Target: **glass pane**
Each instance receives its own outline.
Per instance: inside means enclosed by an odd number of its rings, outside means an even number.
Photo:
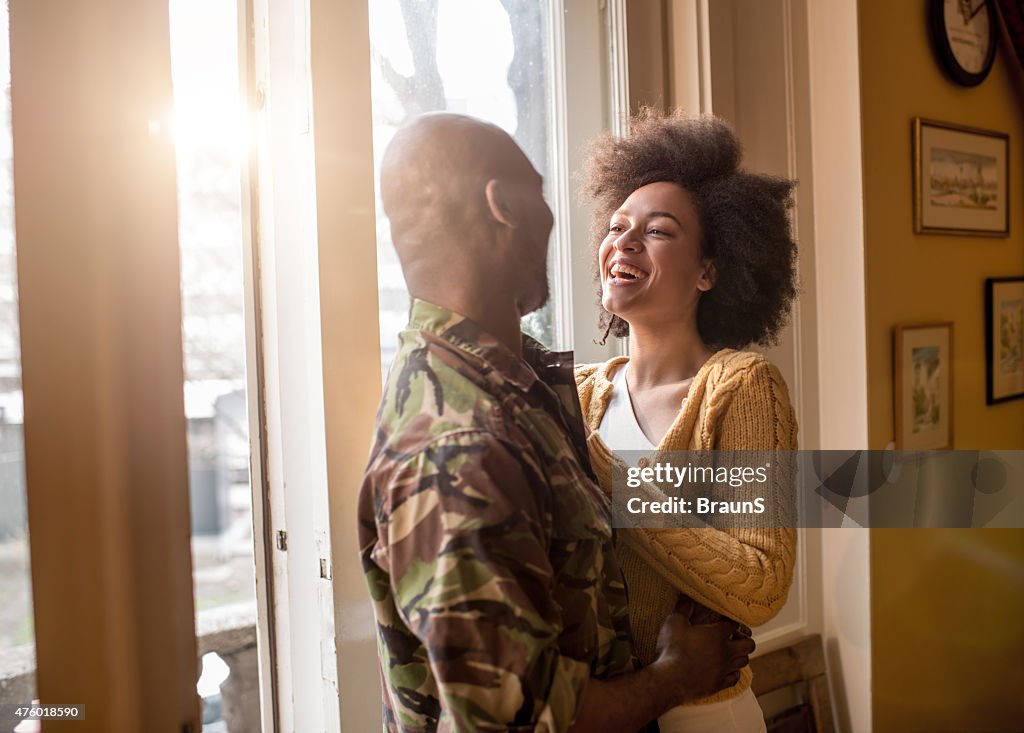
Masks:
[[[549,129],[550,72],[546,4],[540,0],[375,0],[370,6],[375,169],[379,175],[380,157],[396,130],[419,113],[444,110],[472,115],[501,126],[516,139],[547,183],[552,135]],[[409,300],[401,270],[391,242],[388,224],[378,200],[378,266],[382,368],[385,373],[397,348],[397,335],[407,322]],[[546,344],[554,346],[551,305],[523,319],[523,327]]]
[[[204,701],[204,731],[255,731],[260,729],[260,712],[250,701],[258,699],[255,642],[256,606],[245,367],[244,290],[242,258],[241,165],[247,150],[247,138],[239,87],[236,0],[170,0],[172,67],[175,102],[174,130],[177,154],[185,364],[185,407],[187,415],[196,621],[203,671],[196,685]]]
[[[20,378],[20,357],[12,175],[12,142],[10,104],[9,7],[5,2],[0,9],[0,185],[0,600],[0,703],[26,703],[35,698],[33,618],[24,471],[22,398]]]

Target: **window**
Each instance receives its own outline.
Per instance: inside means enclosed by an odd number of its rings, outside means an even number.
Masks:
[[[375,174],[379,174],[381,156],[396,130],[420,113],[443,110],[471,115],[499,125],[515,139],[545,180],[545,193],[557,219],[549,254],[551,298],[547,306],[523,319],[523,329],[550,347],[564,349],[581,346],[589,359],[606,352],[590,343],[597,330],[585,237],[589,224],[586,211],[573,203],[571,174],[579,166],[580,144],[610,127],[625,96],[611,62],[625,51],[616,41],[620,16],[613,9],[599,10],[596,3],[571,0],[552,3],[539,0],[382,0],[370,4]],[[409,298],[391,240],[388,223],[378,199],[377,213],[381,356],[385,374],[397,347],[397,335],[407,321]]]
[[[24,703],[34,698],[34,640],[23,443],[23,420],[13,199],[10,88],[9,18],[5,3],[0,12],[0,597],[3,601],[0,605],[0,703]]]
[[[547,3],[540,0],[505,2],[498,0],[385,0],[370,4],[371,26],[375,173],[379,175],[381,157],[395,131],[418,114],[434,111],[448,111],[467,114],[496,124],[512,135],[550,187],[551,133],[551,73]],[[378,199],[378,267],[382,369],[386,372],[397,347],[397,335],[407,321],[409,299],[384,213]],[[524,319],[523,328],[548,346],[555,345],[552,302]]]
[[[411,116],[435,108],[484,116],[512,132],[546,180],[549,201],[560,222],[551,251],[552,305],[523,324],[551,346],[572,346],[575,292],[593,307],[588,258],[569,256],[573,232],[587,232],[586,210],[570,207],[569,179],[580,143],[607,128],[611,118],[608,55],[611,21],[592,0],[375,0],[367,4],[370,39],[359,14],[331,3],[309,5],[301,0],[252,0],[244,26],[253,33],[250,66],[243,70],[255,113],[252,194],[244,204],[244,246],[252,248],[257,289],[261,399],[265,469],[262,504],[254,507],[272,542],[255,557],[267,565],[273,614],[268,619],[270,641],[259,653],[265,661],[262,703],[274,705],[283,730],[334,730],[339,723],[354,730],[379,728],[379,692],[372,612],[354,547],[356,491],[371,436],[378,375],[389,363],[408,310],[407,296],[379,206],[375,223],[367,214],[373,194],[364,122],[372,111],[375,165],[394,131]],[[378,261],[379,284],[352,275]],[[362,329],[377,314],[381,318],[380,335]],[[375,253],[359,246],[375,233],[380,241]]]
[[[204,731],[258,731],[260,714],[237,704],[222,705],[221,685],[237,696],[255,694],[257,671],[255,647],[256,603],[252,500],[249,472],[250,445],[247,414],[242,245],[241,165],[248,152],[245,117],[239,96],[236,0],[170,0],[172,68],[175,102],[174,127],[178,173],[185,384],[192,519],[192,547],[196,621],[203,667],[197,688],[204,701]]]

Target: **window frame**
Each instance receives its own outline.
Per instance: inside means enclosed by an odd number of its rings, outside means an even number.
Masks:
[[[343,8],[326,0],[239,0],[247,96],[255,108],[256,149],[249,163],[246,238],[249,384],[257,565],[269,582],[258,582],[261,696],[265,731],[372,729],[380,727],[379,698],[375,623],[355,545],[356,500],[380,397],[380,343],[378,331],[368,4]],[[582,152],[568,142],[589,139],[625,117],[629,97],[625,74],[625,1],[612,0],[605,9],[590,0],[558,0],[549,5],[555,105],[548,105],[561,144],[556,144],[550,185],[561,230],[552,258],[557,272],[569,273],[553,285],[559,302],[553,330],[564,344],[573,332],[590,360],[605,359],[622,349],[617,339],[602,347],[591,343],[593,300],[591,264],[572,243],[586,241],[590,213],[569,196],[570,172],[579,168]],[[588,89],[591,98],[567,103],[566,89]],[[357,284],[342,274],[355,269],[366,274]],[[288,550],[279,549],[276,537],[285,531]],[[593,31],[581,41],[580,25]],[[345,246],[353,242],[373,242],[373,246]],[[316,201],[346,203],[316,207]]]

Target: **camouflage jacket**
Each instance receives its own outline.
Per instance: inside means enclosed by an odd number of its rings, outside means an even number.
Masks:
[[[359,496],[359,538],[362,560],[376,614],[385,731],[565,731],[571,724],[586,679],[610,677],[632,668],[625,590],[611,540],[609,507],[591,472],[569,354],[554,354],[525,336],[522,360],[470,320],[427,302],[416,300],[385,388],[375,441]]]

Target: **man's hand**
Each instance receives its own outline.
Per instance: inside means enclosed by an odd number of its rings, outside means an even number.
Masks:
[[[590,679],[581,698],[572,733],[620,733],[627,730],[636,730],[682,702],[712,694],[735,684],[754,647],[749,628],[728,620],[710,624],[691,624],[690,619],[694,603],[687,598],[666,621],[661,630],[658,647],[661,655],[655,662],[635,673],[622,675],[611,680]]]
[[[658,640],[659,658],[651,665],[678,703],[713,694],[738,683],[741,669],[749,664],[749,655],[755,647],[748,627],[727,620],[705,625],[692,625],[688,617],[693,605],[685,605],[668,617],[662,627]]]

